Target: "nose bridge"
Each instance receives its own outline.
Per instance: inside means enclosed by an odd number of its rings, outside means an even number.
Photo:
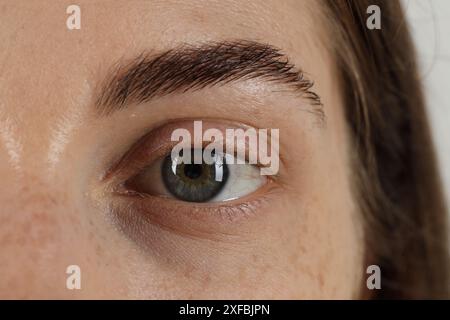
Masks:
[[[26,260],[48,247],[47,258],[57,253],[58,246],[54,245],[68,236],[68,221],[77,216],[74,202],[69,195],[71,174],[61,166],[51,172],[49,168],[57,162],[66,145],[79,118],[70,118],[81,105],[73,100],[78,96],[80,89],[78,84],[82,71],[77,71],[78,64],[75,54],[68,50],[66,44],[70,42],[64,28],[56,28],[59,24],[59,19],[50,19],[46,21],[31,19],[25,21],[21,29],[13,34],[0,33],[11,38],[10,45],[1,56],[0,67],[0,255],[0,264],[3,259],[10,259],[6,255],[12,252]],[[37,261],[43,257],[36,256]]]

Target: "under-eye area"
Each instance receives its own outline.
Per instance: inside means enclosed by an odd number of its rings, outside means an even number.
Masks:
[[[257,132],[248,126],[234,121],[212,119],[202,120],[202,130],[198,131],[198,120],[180,119],[160,125],[144,135],[135,143],[114,163],[101,180],[107,187],[111,203],[109,206],[112,219],[128,237],[144,248],[149,246],[152,238],[164,230],[176,235],[199,238],[220,239],[226,234],[242,235],[241,226],[249,225],[243,229],[253,228],[250,226],[264,221],[270,207],[281,200],[283,187],[278,180],[283,174],[283,164],[276,164],[279,169],[276,175],[263,175],[261,171],[265,166],[259,162],[258,145],[250,140],[258,141],[258,136],[246,135],[225,135],[233,129],[241,129],[245,132]],[[173,133],[181,129],[190,134],[193,139],[178,139]],[[205,138],[208,131],[217,133],[214,138],[210,136],[208,140],[195,139],[194,136]],[[271,150],[270,139],[265,138],[259,141],[270,144],[263,149]],[[279,146],[276,153],[272,153],[278,157]],[[182,158],[188,153],[189,157]]]

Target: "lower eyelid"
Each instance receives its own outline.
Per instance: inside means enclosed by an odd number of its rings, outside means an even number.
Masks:
[[[251,217],[260,206],[267,204],[271,197],[277,193],[280,189],[276,182],[269,180],[260,189],[253,193],[236,200],[220,202],[208,202],[202,203],[186,202],[172,198],[142,194],[122,188],[114,192],[119,203],[125,204],[129,207],[142,212],[144,214],[156,211],[160,215],[167,215],[167,212],[172,212],[173,215],[181,215],[190,219],[203,222],[206,220],[214,220],[218,223],[227,223],[236,221],[246,217]]]
[[[255,216],[261,209],[264,202],[263,198],[251,203],[233,207],[225,206],[213,209],[209,208],[207,214],[204,208],[173,208],[169,209],[164,205],[162,206],[154,203],[150,206],[142,204],[138,204],[127,206],[126,211],[122,211],[120,207],[115,209],[115,219],[119,224],[120,228],[127,232],[134,232],[133,228],[140,230],[141,235],[131,234],[130,237],[139,237],[144,238],[150,235],[145,234],[160,229],[179,236],[191,238],[214,240],[220,241],[227,237],[239,236],[239,228],[236,228],[236,224],[243,223],[243,219],[248,220]]]
[[[223,243],[230,242],[234,244],[242,241],[246,242],[252,239],[256,225],[265,224],[268,216],[274,212],[270,209],[282,198],[284,191],[280,185],[275,182],[270,181],[253,195],[234,201],[218,203],[188,203],[172,199],[150,196],[131,195],[126,193],[115,192],[109,203],[109,213],[114,224],[128,238],[137,244],[147,254],[153,250],[160,252],[162,246],[171,246],[173,236],[197,240],[215,241]]]

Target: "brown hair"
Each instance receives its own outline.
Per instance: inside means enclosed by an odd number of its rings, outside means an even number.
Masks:
[[[445,202],[442,193],[420,80],[418,75],[415,53],[402,9],[398,0],[324,0],[334,39],[336,63],[340,77],[352,145],[356,151],[354,180],[364,218],[364,227],[366,251],[366,266],[373,264],[380,266],[382,278],[382,289],[369,292],[363,289],[363,297],[415,299],[448,298],[449,288],[449,275],[447,226]],[[367,9],[370,5],[378,5],[381,9],[382,23],[381,30],[370,30],[366,27]]]

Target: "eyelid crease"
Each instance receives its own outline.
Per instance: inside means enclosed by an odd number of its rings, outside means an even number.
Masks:
[[[170,141],[163,145],[162,145],[155,149],[150,150],[143,147],[141,147],[145,150],[136,150],[135,152],[131,151],[126,154],[111,170],[109,170],[102,180],[107,180],[112,173],[117,172],[123,170],[124,167],[128,166],[127,172],[132,172],[132,175],[137,174],[139,170],[142,170],[152,164],[152,161],[156,161],[157,159],[161,159],[168,155],[172,149],[178,142],[174,141],[175,142]],[[247,165],[253,165],[259,168],[270,167],[270,163],[266,165],[259,162],[255,164],[251,164],[247,163],[248,161],[247,142],[246,144],[245,157],[244,162],[245,160]],[[237,146],[236,146],[233,154],[230,155],[237,159]],[[265,177],[274,180],[279,174],[272,176]],[[203,147],[207,146],[210,142],[203,142]],[[190,149],[194,149],[194,145],[192,143]],[[222,154],[226,154],[225,150]]]
[[[170,141],[171,134],[175,128],[184,128],[188,130],[192,133],[192,128],[187,127],[193,124],[194,119],[184,119],[163,124],[147,133],[137,140],[125,154],[111,167],[110,167],[99,180],[106,181],[114,174],[123,171],[125,167],[128,174],[132,173],[136,174],[147,166],[151,164],[151,161],[156,160],[165,156],[170,153],[172,149],[180,141]],[[209,119],[203,122],[204,127],[204,131],[210,128],[214,128],[224,131],[223,128],[230,128],[231,125],[235,128],[251,128],[248,126],[241,126],[233,122],[219,123],[215,123],[215,120]],[[253,165],[263,168],[270,166],[261,164],[258,156],[258,163]],[[248,143],[246,139],[245,144],[245,149],[246,161],[248,156]],[[279,159],[280,167],[283,166],[283,159],[279,153]],[[235,143],[235,152],[231,155],[236,157],[237,149],[237,143]],[[210,143],[209,141],[203,141],[203,148]],[[269,178],[276,179],[278,174]],[[226,152],[226,143],[223,144]],[[268,140],[270,141],[270,131]]]

